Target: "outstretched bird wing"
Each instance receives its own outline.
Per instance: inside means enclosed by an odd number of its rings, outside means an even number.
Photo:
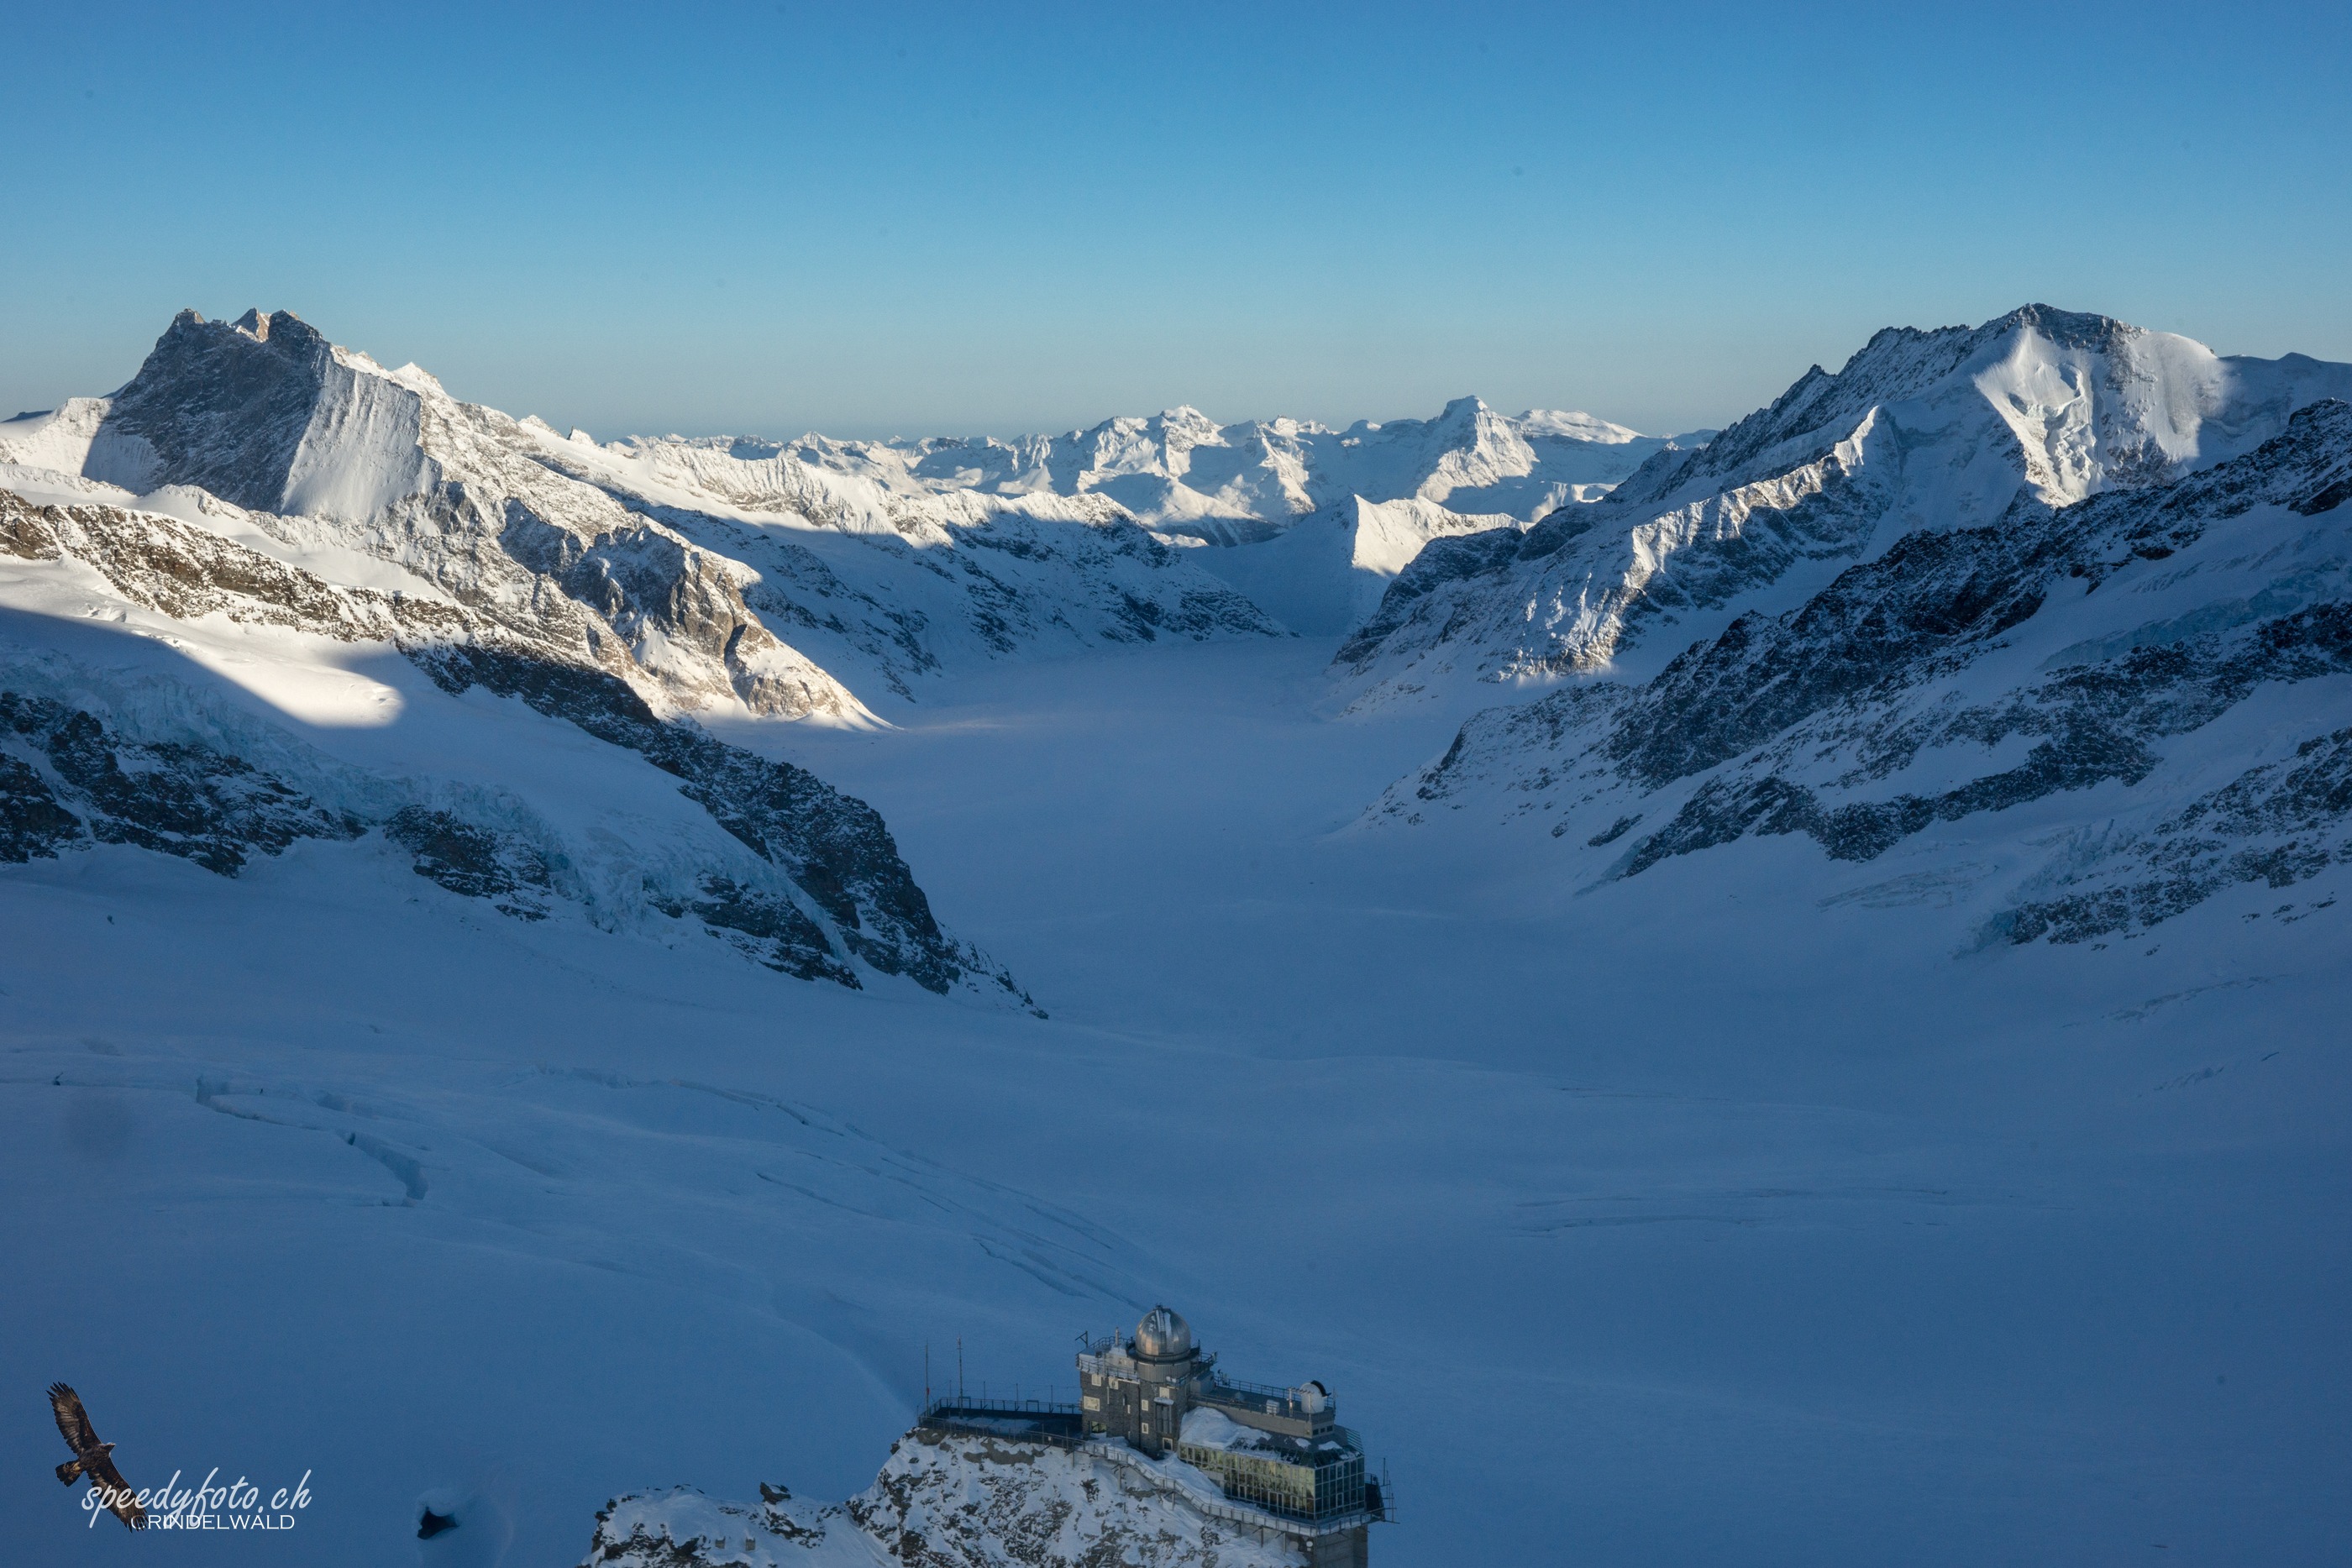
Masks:
[[[58,1428],[81,1462],[83,1474],[94,1487],[101,1488],[109,1507],[130,1529],[143,1529],[147,1516],[107,1453],[103,1452],[78,1394],[69,1386],[61,1383],[51,1385],[48,1393]]]
[[[131,1530],[143,1529],[148,1517],[109,1456],[101,1454],[89,1462],[89,1468],[94,1483],[104,1487],[103,1495],[110,1510]]]
[[[67,1443],[79,1458],[99,1444],[82,1404],[73,1388],[61,1383],[50,1385],[48,1395],[57,1424]]]

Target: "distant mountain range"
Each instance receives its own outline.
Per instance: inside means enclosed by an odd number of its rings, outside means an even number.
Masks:
[[[1435,419],[1356,423],[1342,431],[1287,419],[1219,425],[1194,408],[1181,407],[1146,418],[1119,418],[1061,436],[845,443],[813,435],[786,445],[735,440],[658,444],[724,449],[736,457],[782,457],[879,482],[895,490],[938,494],[965,490],[1000,496],[1099,494],[1154,530],[1229,544],[1272,538],[1299,516],[1345,507],[1350,501],[1425,500],[1464,514],[1505,516],[1527,523],[1569,501],[1593,499],[1677,439],[1649,436],[1582,413],[1537,411],[1508,417],[1469,397],[1454,400]]]
[[[367,841],[450,891],[528,920],[567,913],[613,929],[706,930],[782,972],[857,986],[877,973],[1015,999],[1016,982],[937,924],[879,816],[796,768],[719,736],[718,720],[872,726],[921,700],[927,682],[989,663],[1178,639],[1330,636],[1335,695],[1361,711],[1437,701],[1473,716],[1446,757],[1390,792],[1375,818],[1409,823],[1470,808],[1540,821],[1593,886],[1750,834],[1806,833],[1838,859],[1872,860],[1950,822],[2069,797],[2101,813],[2098,845],[2041,855],[1980,912],[1988,932],[2086,936],[2147,925],[2234,877],[2289,884],[2343,852],[2345,539],[2342,519],[2352,366],[2218,357],[2187,340],[2034,305],[1976,329],[1892,329],[1723,432],[1653,438],[1581,413],[1501,414],[1467,397],[1426,422],[1218,424],[1188,408],[1055,437],[874,442],[593,438],[457,401],[415,365],[389,371],[283,312],[218,323],[184,311],[121,390],[0,424],[0,860],[112,842],[182,856],[224,874],[301,840]],[[2259,737],[2222,721],[2266,703]]]
[[[1172,545],[1234,547],[1198,553],[1192,563],[1241,591],[1288,629],[1307,635],[1339,634],[1364,619],[1395,574],[1431,539],[1502,527],[1521,528],[1562,507],[1596,499],[1662,452],[1686,452],[1714,433],[1652,437],[1580,412],[1532,411],[1510,417],[1468,396],[1452,401],[1435,419],[1359,422],[1342,430],[1286,419],[1220,425],[1189,406],[1145,418],[1119,418],[1061,436],[853,443],[811,435],[787,444],[743,439],[631,441],[613,448],[698,487],[752,507],[803,511],[808,469],[873,483],[895,497],[1099,497]]]

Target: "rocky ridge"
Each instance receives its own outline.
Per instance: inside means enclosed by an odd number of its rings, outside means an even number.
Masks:
[[[2067,795],[2085,798],[2011,853],[1978,926],[1980,940],[2074,941],[2145,929],[2236,883],[2292,887],[2352,856],[2346,694],[2352,664],[2352,404],[2329,400],[2295,410],[2283,433],[2246,455],[2186,476],[2054,506],[2029,487],[1987,525],[1913,531],[1788,612],[1748,612],[1641,684],[1583,681],[1525,706],[1491,709],[1468,722],[1443,758],[1388,792],[1377,815],[1412,822],[1435,810],[1501,804],[1507,820],[1544,821],[1592,887],[1750,836],[1808,835],[1834,861],[1869,862],[1944,824],[1970,823]]]

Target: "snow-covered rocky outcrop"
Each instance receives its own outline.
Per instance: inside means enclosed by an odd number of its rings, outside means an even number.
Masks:
[[[618,1498],[599,1513],[583,1568],[1097,1568],[1114,1563],[1138,1568],[1298,1568],[1307,1559],[1291,1536],[1245,1526],[1199,1505],[1218,1495],[1213,1482],[1180,1461],[971,1437],[943,1437],[919,1429],[898,1441],[872,1487],[843,1505],[815,1506],[764,1484],[761,1506],[719,1502],[687,1488]]]
[[[1718,630],[1745,610],[1780,611],[1802,601],[1849,563],[1872,559],[1914,530],[1969,528],[1995,521],[2020,497],[2063,507],[2102,490],[2153,486],[2247,452],[2283,431],[2292,412],[2321,396],[2352,396],[2352,368],[2292,356],[2277,361],[2220,357],[2190,340],[2033,305],[1977,328],[1882,330],[1835,375],[1814,367],[1780,399],[1693,450],[1659,452],[1597,503],[1556,510],[1531,528],[1497,528],[1435,543],[1402,571],[1375,612],[1341,648],[1334,668],[1359,695],[1377,700],[1445,682],[1538,680],[1594,672],[1652,674],[1690,637]]]
[[[1374,819],[1420,822],[1439,812],[1475,810],[1547,828],[1565,878],[1594,890],[1746,837],[1805,834],[1835,862],[1894,862],[1895,874],[1851,896],[1964,906],[1979,942],[2075,941],[2144,930],[2236,883],[2289,890],[2352,856],[2352,402],[2325,400],[2281,415],[2284,430],[2241,455],[2228,455],[2292,396],[2277,384],[2317,374],[2290,364],[2230,365],[2076,318],[2063,329],[2109,346],[2103,373],[2143,401],[2128,419],[2082,409],[2082,441],[1940,450],[1941,471],[1994,474],[2002,450],[2034,457],[1997,513],[1981,516],[1998,483],[1947,490],[1950,507],[1778,614],[1750,609],[1639,684],[1595,678],[1473,717],[1441,759],[1389,791]],[[2026,317],[2007,339],[1937,351],[1981,380],[2031,352],[2042,322]],[[1759,456],[1667,486],[1664,495],[1759,472]],[[2119,368],[2156,362],[2199,374],[2132,381]],[[2224,394],[2273,378],[2260,413]]]

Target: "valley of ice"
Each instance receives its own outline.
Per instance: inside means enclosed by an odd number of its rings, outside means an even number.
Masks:
[[[1241,1375],[1327,1382],[1397,1484],[1377,1563],[2328,1563],[2352,1531],[2346,1018],[2352,973],[2352,365],[2221,357],[2186,339],[2034,305],[1974,329],[1891,329],[1726,430],[1652,437],[1586,414],[1446,408],[1342,429],[1171,411],[1047,438],[596,438],[462,402],[282,314],[175,320],[124,388],[0,423],[0,980],[14,1287],[0,1301],[18,1416],[0,1434],[12,1559],[110,1563],[160,1546],[76,1507],[37,1388],[73,1382],[134,1484],[221,1469],[316,1497],[289,1532],[164,1538],[175,1562],[383,1564],[975,1563],[1280,1563],[1260,1544],[1202,1550],[1162,1501],[1088,1491],[1085,1459],[1056,1455],[961,1511],[990,1461],[904,1435],[960,1340],[973,1387],[1071,1397],[1073,1337],[1173,1303]],[[1064,1510],[1059,1534],[1013,1531],[1003,1509]]]

